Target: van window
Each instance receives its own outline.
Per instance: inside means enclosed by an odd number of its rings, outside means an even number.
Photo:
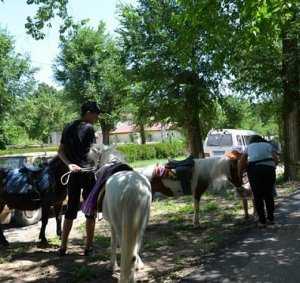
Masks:
[[[243,141],[241,136],[239,135],[236,136],[238,145],[243,146]]]
[[[243,136],[244,138],[244,140],[247,146],[249,144],[251,136],[247,135],[248,136]]]
[[[209,136],[208,134],[207,146],[231,146],[233,145],[232,136],[231,134],[210,134]]]

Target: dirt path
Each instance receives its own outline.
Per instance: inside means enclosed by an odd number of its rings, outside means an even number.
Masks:
[[[300,282],[300,188],[297,192],[282,203],[279,207],[276,214],[277,224],[275,227],[264,229],[255,229],[243,239],[216,256],[211,256],[205,259],[198,270],[185,278],[182,282],[245,282],[296,283]]]

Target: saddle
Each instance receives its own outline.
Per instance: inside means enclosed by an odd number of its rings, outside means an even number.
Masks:
[[[35,186],[38,179],[39,179],[43,172],[46,167],[44,166],[35,166],[27,164],[24,164],[23,167],[20,168],[19,171],[21,173],[27,177],[28,181],[31,185]]]
[[[6,176],[5,181],[6,192],[9,194],[13,194],[17,195],[20,194],[25,195],[25,194],[34,196],[35,199],[39,199],[42,193],[49,191],[52,187],[54,183],[50,168],[48,165],[39,166],[35,166],[24,164],[21,168],[17,169],[9,170]]]
[[[128,165],[124,163],[120,162],[115,162],[103,166],[96,172],[96,176],[97,180],[92,190],[85,201],[83,202],[82,206],[82,210],[85,215],[90,216],[94,215],[95,211],[102,212],[102,205],[105,193],[105,185],[107,180],[114,174],[121,171],[133,171],[133,169]]]
[[[20,172],[25,174],[38,175],[43,171],[45,167],[37,166],[30,165],[25,163],[23,166],[23,167],[20,168]]]
[[[182,190],[184,195],[189,195],[192,193],[191,190],[191,183],[192,173],[194,166],[194,160],[192,156],[189,156],[189,157],[181,161],[173,160],[169,160],[169,162],[164,166],[168,169],[172,169],[172,171],[175,171],[175,175],[180,182],[181,184]]]
[[[189,157],[185,159],[180,161],[174,160],[169,160],[169,161],[165,166],[166,168],[173,169],[177,169],[179,167],[184,167],[193,168],[194,166],[194,160],[192,156],[189,156]]]

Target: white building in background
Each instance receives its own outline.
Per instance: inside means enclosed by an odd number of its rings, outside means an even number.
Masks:
[[[60,132],[51,132],[49,137],[48,140],[48,144],[57,145],[59,145],[61,140],[61,137],[62,133]]]
[[[128,121],[122,122],[117,123],[116,127],[110,134],[110,142],[116,144],[123,143],[141,143],[140,133],[138,131],[136,125]],[[175,139],[182,138],[180,132],[173,128],[169,125],[165,125],[158,123],[151,126],[145,128],[146,142],[160,142]],[[102,135],[101,130],[96,132],[97,142],[102,142]]]
[[[116,127],[110,134],[110,142],[113,143],[141,143],[140,135],[136,128],[137,126],[128,121],[125,122],[121,122],[117,123]],[[173,129],[170,125],[166,125],[158,123],[150,127],[145,127],[146,142],[159,142],[182,138],[181,133],[175,129]],[[49,144],[59,145],[61,138],[61,132],[51,132],[49,139]],[[96,131],[96,138],[98,143],[102,143],[102,135],[101,130]]]

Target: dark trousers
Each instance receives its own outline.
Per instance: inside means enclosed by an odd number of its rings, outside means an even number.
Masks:
[[[176,174],[180,181],[182,189],[184,195],[191,195],[191,186],[192,172],[190,167],[185,166],[181,166],[176,168]]]
[[[273,190],[276,178],[275,168],[271,166],[261,165],[252,165],[250,164],[247,171],[249,180],[254,197],[254,201],[257,213],[258,213],[259,221],[264,224],[266,223],[266,219],[265,208],[266,206],[268,220],[273,221],[274,219],[274,201]]]
[[[81,189],[83,190],[82,193],[82,197],[84,201],[88,196],[92,189],[95,183],[95,178],[94,173],[90,172],[73,172],[75,173],[71,173],[68,185],[68,198],[67,209],[65,214],[65,218],[71,220],[76,219],[77,217],[77,213],[80,208],[80,203]]]

